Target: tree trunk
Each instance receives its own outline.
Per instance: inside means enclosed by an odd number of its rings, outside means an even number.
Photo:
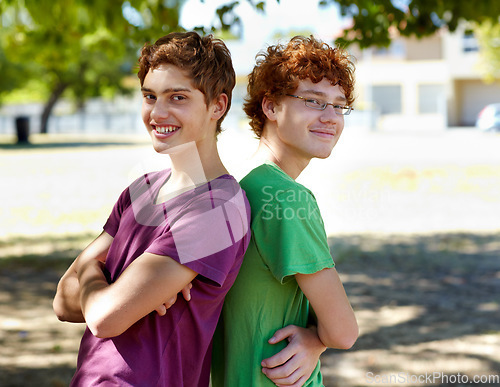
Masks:
[[[64,91],[68,85],[67,83],[58,83],[52,91],[49,99],[45,105],[42,113],[41,120],[41,126],[40,133],[46,134],[48,131],[48,121],[54,107],[57,102]]]

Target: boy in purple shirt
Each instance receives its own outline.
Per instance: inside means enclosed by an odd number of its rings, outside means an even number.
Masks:
[[[152,45],[146,45],[141,52],[139,74],[143,96],[142,116],[156,152],[168,154],[171,160],[170,169],[149,173],[137,179],[120,196],[111,213],[102,233],[80,254],[60,280],[54,302],[54,310],[60,320],[88,324],[79,349],[77,369],[71,383],[76,386],[115,385],[126,386],[209,386],[211,342],[225,295],[235,279],[249,240],[249,207],[245,195],[233,177],[228,174],[217,152],[216,139],[222,121],[229,109],[235,77],[229,52],[222,41],[190,32],[169,34]],[[174,303],[177,294],[190,288],[190,302],[181,297]]]

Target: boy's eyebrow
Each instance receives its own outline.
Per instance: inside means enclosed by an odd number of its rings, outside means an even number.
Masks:
[[[301,93],[312,94],[322,98],[325,99],[327,98],[327,95],[323,92],[312,89],[307,89],[309,90],[304,90],[299,93]],[[348,100],[344,97],[346,96],[338,96],[337,95],[336,100],[345,101],[347,101]]]
[[[160,94],[162,94],[174,92],[192,92],[192,90],[187,88],[183,88],[179,87],[181,88],[168,88],[162,91]],[[141,87],[141,91],[144,92],[149,92],[154,93],[154,90],[150,89],[146,87]]]

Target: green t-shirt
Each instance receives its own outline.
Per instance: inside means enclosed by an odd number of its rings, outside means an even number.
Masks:
[[[212,365],[212,387],[257,386],[271,386],[275,385],[262,373],[261,361],[277,353],[286,346],[287,340],[272,345],[267,342],[277,330],[291,324],[306,327],[309,313],[309,303],[293,276],[298,273],[310,274],[335,266],[330,254],[323,222],[314,196],[308,189],[293,180],[274,164],[263,164],[250,172],[240,183],[246,194],[251,206],[252,218],[251,226],[252,237],[237,279],[225,299],[222,314],[214,338]],[[305,386],[323,386],[319,364]]]

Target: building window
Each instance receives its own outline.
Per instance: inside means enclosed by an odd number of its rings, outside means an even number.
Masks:
[[[429,84],[425,85],[418,85],[418,109],[419,113],[426,114],[438,113],[442,112],[445,94],[444,85],[438,84]]]
[[[395,39],[391,43],[389,47],[381,47],[372,49],[373,55],[374,57],[393,58],[404,58],[406,54],[406,48],[404,42],[400,40]]]
[[[372,94],[373,98],[373,102],[380,114],[398,114],[402,112],[401,105],[401,85],[378,85],[373,87]]]
[[[462,40],[463,52],[475,52],[479,51],[479,46],[477,40],[474,35],[475,34],[471,31],[466,31],[468,32],[465,32]]]

